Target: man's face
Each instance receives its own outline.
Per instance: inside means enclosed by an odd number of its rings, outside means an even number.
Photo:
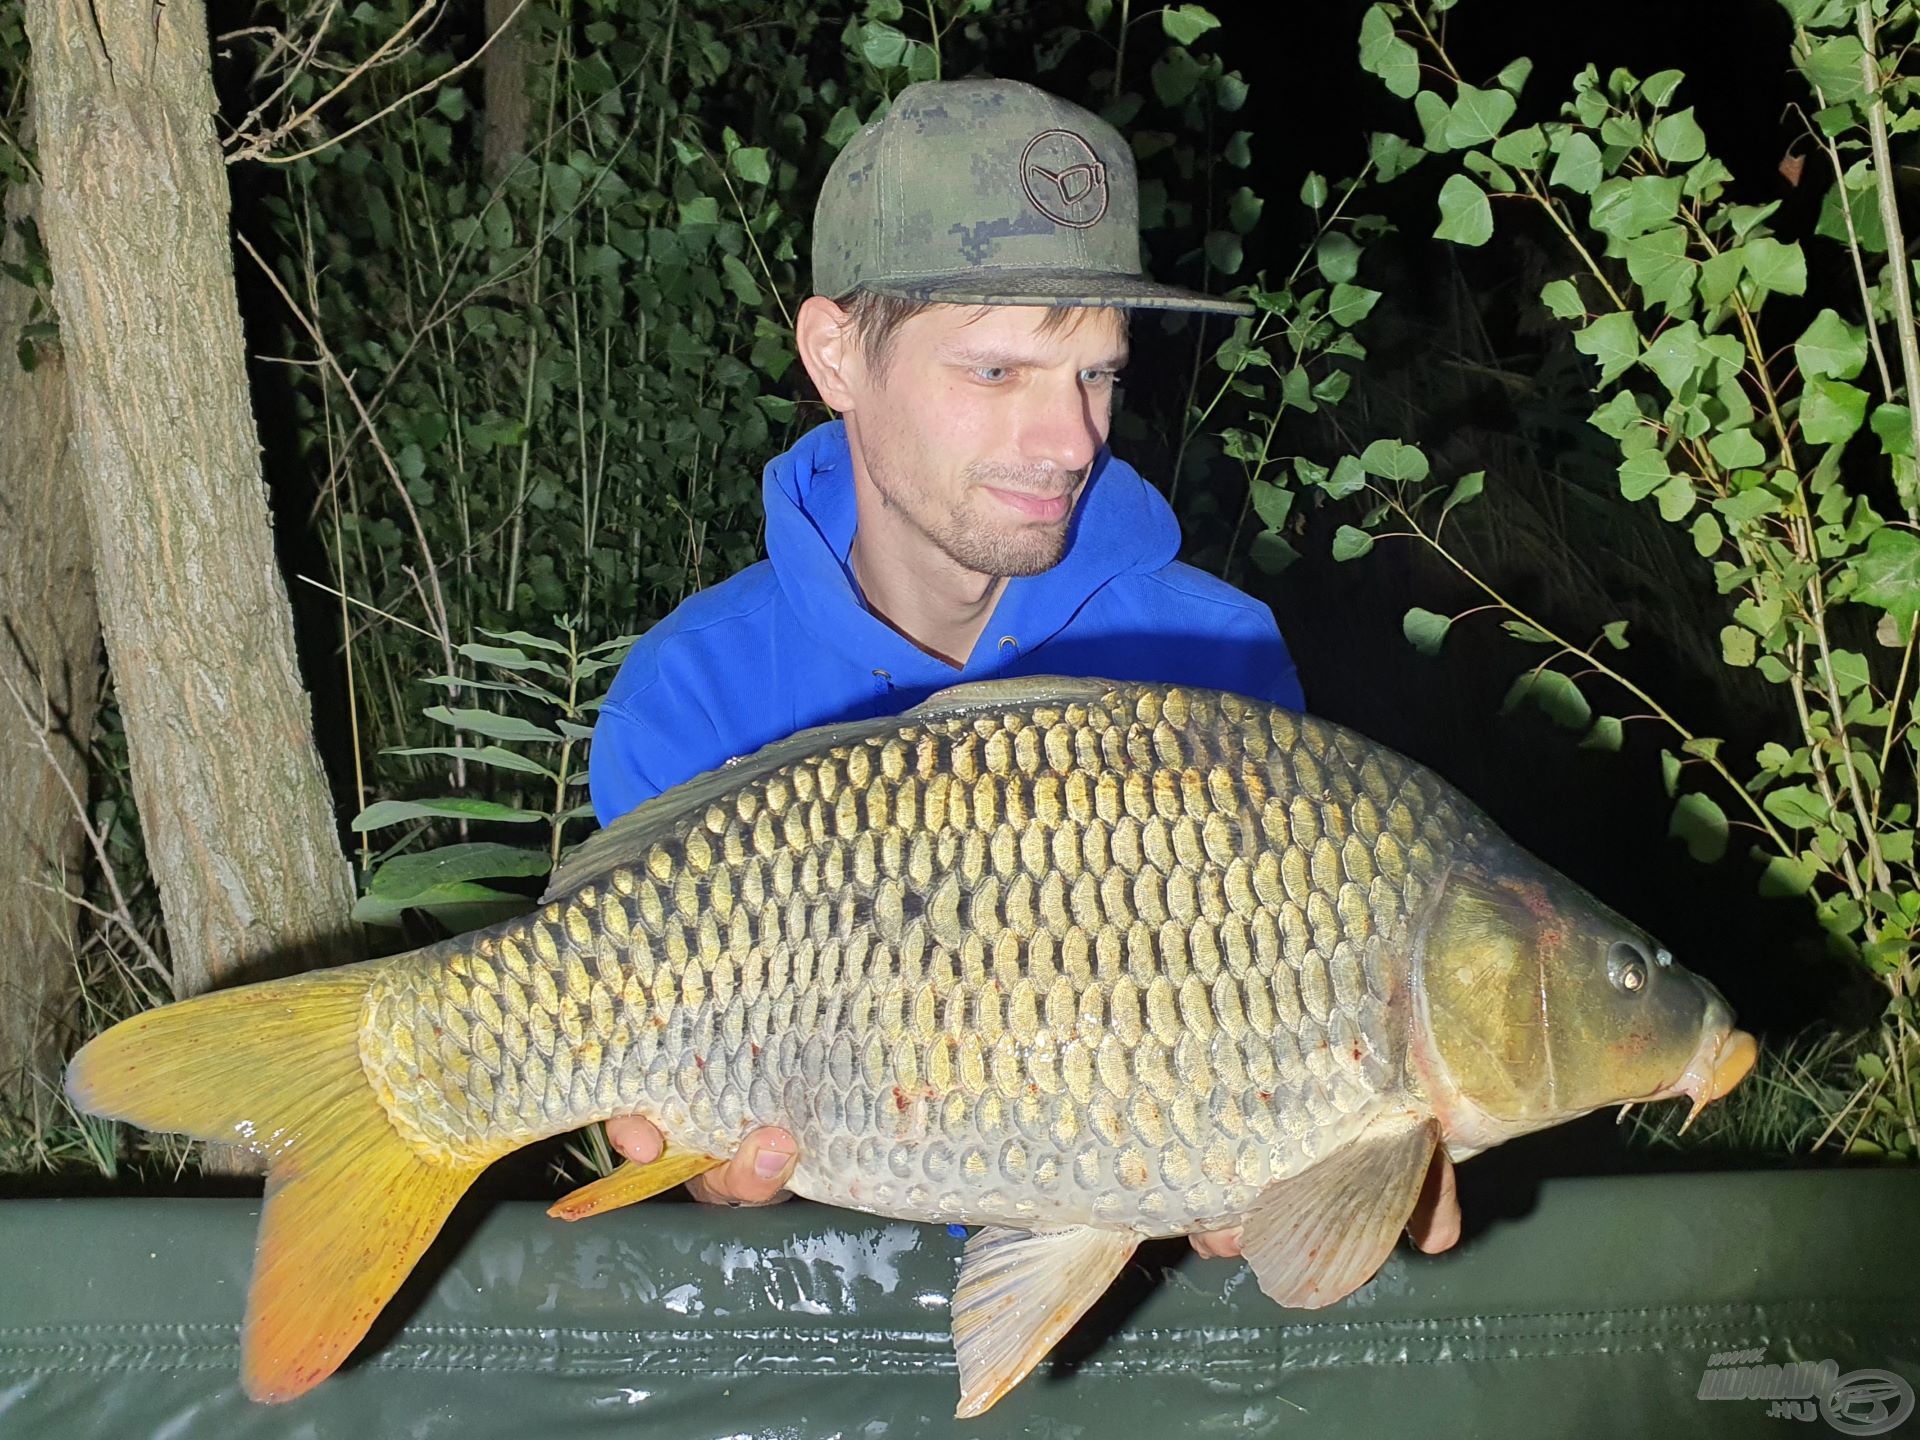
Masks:
[[[1124,330],[1115,311],[1077,310],[1056,331],[1040,333],[1049,312],[1039,307],[937,306],[911,318],[896,334],[889,364],[882,375],[863,366],[847,421],[882,503],[967,571],[991,577],[1036,575],[1057,563],[1064,552],[1072,509],[1108,434],[1116,373],[1126,361]]]

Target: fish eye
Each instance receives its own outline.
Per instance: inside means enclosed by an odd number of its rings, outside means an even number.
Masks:
[[[1613,945],[1609,953],[1609,977],[1615,988],[1630,994],[1643,990],[1649,978],[1648,961],[1643,951],[1630,941],[1620,941]]]
[[[1656,949],[1654,958],[1656,965],[1664,968],[1670,967],[1673,962],[1673,958],[1670,952],[1664,948]]]

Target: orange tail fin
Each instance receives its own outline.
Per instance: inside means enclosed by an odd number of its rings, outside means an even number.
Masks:
[[[242,1383],[253,1399],[278,1402],[299,1395],[336,1370],[364,1334],[486,1163],[436,1163],[422,1156],[395,1131],[362,1069],[357,1041],[362,1007],[377,961],[212,993],[133,1017],[89,1042],[70,1063],[65,1086],[78,1107],[144,1127],[249,1146],[267,1157],[269,1172],[243,1337]]]

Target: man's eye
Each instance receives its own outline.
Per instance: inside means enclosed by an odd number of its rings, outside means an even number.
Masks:
[[[1109,386],[1116,385],[1119,380],[1119,372],[1111,369],[1088,368],[1080,373],[1083,383]]]
[[[1007,367],[993,366],[976,367],[973,372],[977,378],[988,383],[997,384],[1007,379],[1010,373]]]

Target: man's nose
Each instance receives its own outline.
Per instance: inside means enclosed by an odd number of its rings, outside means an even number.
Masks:
[[[1021,437],[1023,456],[1030,461],[1050,463],[1063,471],[1078,473],[1089,467],[1104,441],[1104,413],[1095,397],[1075,377],[1068,382],[1048,385],[1035,394],[1023,420]]]

